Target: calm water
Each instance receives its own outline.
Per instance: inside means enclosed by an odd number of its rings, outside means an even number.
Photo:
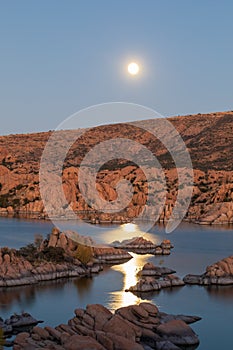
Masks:
[[[73,310],[78,307],[83,307],[91,303],[101,303],[113,310],[122,306],[140,302],[140,298],[135,296],[131,293],[127,293],[123,290],[136,282],[135,272],[146,262],[150,261],[156,264],[161,264],[176,269],[178,275],[182,277],[188,273],[202,273],[206,266],[222,258],[233,254],[233,227],[205,227],[188,224],[183,224],[169,236],[175,247],[171,255],[166,257],[142,256],[136,255],[128,262],[124,264],[105,269],[102,273],[92,278],[61,280],[43,283],[35,286],[28,286],[9,289],[0,289],[0,316],[4,318],[15,312],[28,311],[36,318],[44,320],[44,324],[56,325],[65,322],[73,316]],[[145,295],[142,298],[154,303],[163,311],[173,313],[195,314],[204,318],[192,326],[199,336],[201,343],[198,349],[203,350],[211,350],[228,349],[232,344],[232,320],[233,286],[227,287],[214,287],[208,288],[196,286],[185,286]],[[52,224],[48,222],[0,218],[0,246],[19,247],[34,240],[34,233],[40,233],[46,236],[52,228]],[[128,225],[105,227],[104,233],[94,226],[69,222],[70,229],[76,227],[80,233],[89,235],[100,241],[112,241],[116,239],[122,239],[140,234],[134,225]],[[147,237],[159,242],[164,238],[168,238],[161,227],[155,226]]]

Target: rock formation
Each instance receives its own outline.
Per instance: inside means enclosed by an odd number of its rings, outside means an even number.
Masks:
[[[166,180],[166,203],[158,217],[160,221],[167,221],[171,215],[177,197],[178,185],[177,171],[167,149],[148,132],[141,130],[139,121],[139,128],[126,124],[107,125],[87,130],[71,148],[64,163],[62,178],[64,192],[68,203],[80,218],[94,223],[105,222],[127,222],[140,214],[146,202],[148,189],[155,180],[158,192],[155,198],[155,204],[160,200],[161,180],[158,173],[155,179],[147,180],[142,170],[134,164],[123,159],[115,160],[102,164],[96,180],[96,187],[101,198],[109,202],[117,198],[116,188],[119,181],[124,179],[131,182],[133,189],[133,197],[127,208],[118,213],[109,214],[101,211],[97,212],[86,203],[80,192],[78,184],[79,166],[86,153],[97,144],[110,138],[125,137],[139,142],[155,154],[164,169]],[[190,152],[194,171],[194,184],[193,195],[186,219],[195,222],[203,224],[222,224],[233,223],[233,187],[232,142],[233,112],[216,113],[168,118],[181,135]],[[51,132],[33,134],[0,136],[0,215],[22,215],[43,218],[47,216],[40,196],[39,183],[39,175],[40,159],[47,140],[51,136]],[[61,147],[67,142],[74,131],[61,131]],[[146,126],[153,131],[153,120],[144,121],[142,126]],[[61,199],[58,193],[53,194],[48,184],[47,192],[49,197],[58,196],[57,201]],[[147,159],[143,159],[143,166],[150,169]],[[181,168],[182,172],[186,175],[187,169]],[[61,201],[61,214],[63,209]],[[179,189],[185,192],[185,188]],[[53,214],[59,216],[58,212]],[[51,161],[51,165],[56,164]]]
[[[88,275],[93,272],[91,267],[85,267],[78,259],[74,259],[70,262],[64,261],[59,263],[55,262],[51,262],[42,260],[37,260],[33,263],[30,262],[25,258],[19,255],[18,250],[10,249],[6,252],[6,248],[0,248],[0,261],[2,261],[0,268],[0,287],[8,287],[20,285],[33,284],[37,283],[41,281],[46,281],[66,277],[76,277],[81,276]],[[98,272],[101,270],[101,266],[95,266],[94,272]]]
[[[214,264],[207,267],[205,272],[201,275],[195,275],[189,274],[184,277],[184,282],[188,284],[210,285],[212,284],[215,285],[232,285],[233,283],[233,256],[231,256],[214,263]]]
[[[171,269],[166,267],[156,266],[152,263],[146,263],[141,270],[141,271],[138,272],[138,275],[141,277],[150,276],[161,277],[167,275],[173,274],[177,272]]]
[[[171,244],[170,240],[166,239],[163,240],[161,244],[155,244],[151,241],[142,237],[136,237],[120,242],[116,241],[111,244],[114,248],[119,248],[139,254],[145,254],[164,255],[169,255],[173,247]]]
[[[6,248],[0,248],[0,287],[7,287],[19,285],[33,284],[42,281],[52,280],[65,277],[71,277],[88,276],[93,273],[98,273],[103,269],[102,265],[107,263],[112,264],[122,263],[132,258],[131,255],[124,250],[116,249],[112,247],[92,247],[83,245],[79,242],[87,242],[88,239],[73,233],[73,235],[77,235],[79,243],[70,238],[71,232],[64,233],[54,228],[48,239],[41,242],[40,247],[36,248],[33,244],[24,247],[19,250]]]
[[[24,312],[20,314],[15,314],[11,316],[10,317],[10,318],[5,320],[5,322],[0,316],[0,329],[2,333],[0,338],[1,344],[0,342],[0,346],[2,345],[11,347],[13,346],[13,342],[12,341],[8,341],[8,339],[22,332],[28,331],[29,332],[31,331],[33,327],[44,321],[39,321],[34,318],[29,314]]]
[[[33,349],[41,349],[72,350],[76,349],[89,350],[130,350],[157,349],[177,350],[191,347],[192,349],[200,343],[197,336],[188,324],[200,320],[200,317],[179,315],[175,316],[161,313],[155,305],[148,303],[142,303],[139,305],[134,305],[120,308],[113,313],[103,306],[98,304],[91,305],[87,305],[86,309],[76,309],[74,317],[65,324],[61,324],[54,328],[47,326],[45,328],[35,327],[31,333],[22,333],[16,336],[13,349],[16,350]]]
[[[64,249],[65,252],[73,257],[75,255],[79,246],[86,246],[90,253],[92,258],[91,260],[96,263],[101,264],[114,264],[121,263],[128,260],[133,257],[123,249],[115,249],[114,247],[98,245],[93,241],[90,237],[82,236],[75,232],[69,231],[60,232],[57,228],[54,228],[48,242],[46,239],[42,245],[43,247],[50,246]]]
[[[151,263],[146,263],[138,274],[141,277],[135,286],[131,286],[125,291],[128,292],[139,293],[157,291],[163,288],[173,287],[178,286],[182,286],[185,284],[178,276],[174,275],[175,271],[165,267],[160,267],[156,266]]]

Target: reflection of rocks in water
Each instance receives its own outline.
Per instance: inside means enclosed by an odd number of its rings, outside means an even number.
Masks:
[[[80,298],[82,298],[87,295],[87,294],[92,288],[93,282],[93,278],[87,277],[84,277],[76,279],[73,282],[76,287],[77,287],[77,291]]]
[[[32,285],[20,286],[12,288],[1,288],[0,291],[0,298],[1,302],[0,306],[0,310],[2,309],[6,310],[10,309],[11,305],[16,302],[27,306],[31,305],[36,302],[36,295],[39,293],[43,293],[49,290],[50,291],[57,291],[58,286],[63,289],[65,285],[68,280],[69,279],[63,279],[61,280],[57,280],[45,282],[41,282],[36,285]]]
[[[153,291],[145,292],[132,292],[134,295],[143,300],[151,300],[156,296],[162,293],[167,294],[173,294],[173,295],[179,292],[182,288],[182,286],[178,286],[174,289],[175,288],[168,288],[162,289],[162,291],[157,290]]]
[[[26,300],[27,305],[28,305],[32,304],[35,300],[35,290],[34,286],[29,286],[27,287],[16,287],[13,289],[1,289],[0,292],[0,296],[1,304],[0,308],[6,310],[10,308],[12,304],[16,302],[19,303],[24,303]]]
[[[233,287],[232,285],[228,286],[221,286],[214,285],[206,287],[205,288],[205,289],[210,297],[210,298],[219,299],[224,302],[224,300],[231,301],[233,301]]]

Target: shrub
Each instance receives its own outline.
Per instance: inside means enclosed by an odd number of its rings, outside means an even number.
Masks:
[[[16,186],[16,190],[19,190],[23,188],[25,186],[21,184],[20,184]]]
[[[60,247],[46,247],[39,255],[39,257],[49,262],[53,262],[58,263],[62,262],[65,260],[64,253],[64,249]]]
[[[77,250],[75,252],[75,258],[76,258],[82,262],[82,263],[86,265],[92,258],[93,256],[93,252],[91,247],[85,245],[79,244]]]
[[[37,249],[34,244],[31,243],[26,246],[19,249],[18,254],[19,255],[27,259],[28,261],[33,262],[35,261],[37,253]]]
[[[232,202],[232,199],[226,195],[224,199],[223,198],[223,202]]]
[[[1,249],[2,255],[8,254],[9,256],[11,252],[11,249],[8,247],[2,247]]]
[[[14,198],[12,202],[12,204],[14,208],[20,205],[20,199],[18,198]]]
[[[27,246],[20,248],[18,252],[17,253],[18,255],[23,257],[33,264],[33,263],[43,261],[53,262],[58,263],[62,262],[65,260],[64,253],[64,249],[59,247],[47,247],[43,249],[44,250],[40,252],[38,248],[41,241],[41,238],[39,234],[35,239],[35,244],[28,244]]]
[[[9,206],[10,204],[8,199],[8,195],[9,194],[0,196],[0,207],[5,208]]]
[[[28,198],[24,198],[24,203],[22,204],[26,205],[31,202],[30,201]]]

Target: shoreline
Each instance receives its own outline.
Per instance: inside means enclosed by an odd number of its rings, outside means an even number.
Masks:
[[[42,216],[38,213],[34,212],[29,213],[25,211],[26,212],[16,213],[6,213],[2,211],[0,211],[0,218],[6,218],[27,219],[34,220],[51,221],[48,217],[44,216]],[[85,219],[77,217],[77,220],[79,220],[89,224],[96,225],[118,225],[125,224],[129,223],[133,221],[133,219],[127,218],[124,220],[103,220],[99,219],[99,218],[95,220]],[[233,220],[232,222],[226,221],[218,222],[214,222],[206,220],[203,220],[191,219],[186,218],[181,221],[184,223],[188,223],[202,226],[215,226],[219,227],[222,226],[226,226],[233,227]],[[57,217],[53,217],[52,220],[57,221],[73,221],[73,219],[68,219],[63,217],[59,218]],[[159,220],[154,224],[165,225],[168,220],[167,220]]]
[[[71,266],[63,265],[63,270],[57,263],[55,272],[54,269],[54,265],[51,266],[51,270],[46,273],[41,273],[35,274],[33,273],[29,276],[24,276],[16,278],[2,280],[0,278],[0,288],[9,288],[13,287],[29,285],[33,285],[37,284],[41,282],[47,282],[56,280],[64,278],[80,277],[90,277],[93,275],[98,273],[103,270],[103,266],[99,265],[96,265],[92,268],[77,267]]]

